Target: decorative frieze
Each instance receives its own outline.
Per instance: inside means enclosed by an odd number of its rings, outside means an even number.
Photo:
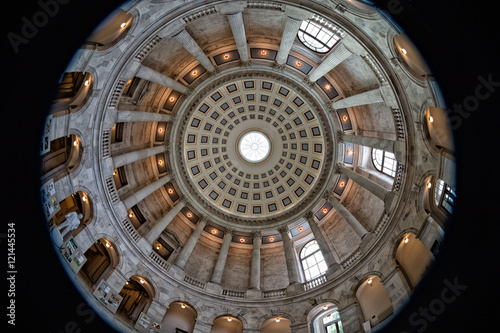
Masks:
[[[215,7],[216,6],[211,6],[190,14],[184,17],[183,16],[183,20],[186,24],[192,22],[199,18],[216,13],[217,11]]]
[[[162,37],[156,35],[136,54],[135,58],[140,61],[142,61],[162,40]]]

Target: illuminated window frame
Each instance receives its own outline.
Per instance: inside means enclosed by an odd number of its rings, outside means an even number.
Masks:
[[[312,240],[305,245],[302,249],[300,253],[300,258],[302,267],[306,280],[309,281],[314,279],[324,274],[327,270],[327,265],[318,245],[316,240]]]
[[[317,22],[306,20],[302,22],[297,35],[299,39],[305,46],[313,51],[320,53],[326,53],[330,51],[340,40],[340,36],[333,30]]]
[[[374,166],[376,170],[390,176],[394,178],[396,173],[397,166],[397,162],[396,158],[394,154],[383,150],[377,149],[372,149],[372,161]]]
[[[438,179],[436,182],[434,194],[434,201],[437,207],[443,207],[447,212],[451,214],[455,206],[456,198],[457,198],[455,190],[452,188],[441,179]]]

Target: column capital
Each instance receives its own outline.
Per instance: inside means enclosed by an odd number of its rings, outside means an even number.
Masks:
[[[278,229],[278,230],[281,234],[286,233],[290,230],[289,229],[288,225],[282,225],[284,226],[280,226]]]
[[[343,132],[339,130],[339,131],[336,132],[336,137],[338,142],[340,143],[344,142],[344,134]]]
[[[253,233],[252,231],[252,236],[254,239],[257,238],[261,238],[262,236],[262,232],[260,231],[254,231]]]
[[[304,77],[303,81],[305,84],[311,86],[309,87],[313,87],[315,83],[315,81],[312,81],[309,76],[308,74],[306,77]]]
[[[188,198],[184,196],[180,198],[178,202],[178,204],[183,204],[184,206],[188,206],[190,203]]]
[[[310,220],[308,219],[314,218],[314,216],[313,212],[309,211],[304,215],[304,218],[308,221]]]
[[[332,197],[333,195],[333,194],[330,190],[326,190],[323,194],[323,198],[328,201],[329,201],[331,195]]]
[[[277,63],[273,64],[273,69],[278,70],[276,71],[284,72],[285,68],[286,68],[286,64],[280,64]]]
[[[234,235],[235,231],[235,229],[230,227],[226,227],[225,229],[224,227],[224,232],[232,237]]]

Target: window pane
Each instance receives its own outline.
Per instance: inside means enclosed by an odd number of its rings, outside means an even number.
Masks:
[[[331,28],[321,25],[325,23],[322,19],[321,24],[316,22],[310,21],[303,21],[300,28],[297,36],[302,43],[307,47],[314,51],[322,53],[328,52],[332,48],[335,43],[340,37],[336,35],[336,33],[341,34],[337,29],[332,30]]]
[[[327,327],[327,333],[338,333],[335,323]]]

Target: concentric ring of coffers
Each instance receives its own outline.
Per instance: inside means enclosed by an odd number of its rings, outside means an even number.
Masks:
[[[264,219],[282,214],[290,210],[305,200],[316,185],[324,169],[325,145],[323,125],[315,111],[303,96],[290,87],[276,80],[268,78],[251,77],[239,79],[226,83],[210,92],[192,110],[183,135],[183,155],[185,171],[193,188],[208,205],[228,214],[239,217]],[[240,147],[241,140],[250,133],[259,133],[269,141],[269,151],[265,157],[255,161],[251,161],[241,154]]]

